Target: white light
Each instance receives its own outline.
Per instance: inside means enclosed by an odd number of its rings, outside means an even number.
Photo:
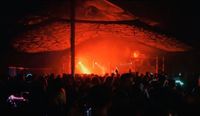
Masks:
[[[176,80],[175,83],[179,83],[182,87],[184,84],[182,81],[178,80]]]

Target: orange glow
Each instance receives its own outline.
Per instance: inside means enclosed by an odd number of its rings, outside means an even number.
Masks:
[[[136,50],[133,54],[134,59],[135,58],[138,58],[139,56],[139,52],[137,51]]]
[[[106,70],[105,72],[105,67],[101,66],[99,63],[95,62],[95,64],[102,72],[102,74],[105,74]]]
[[[91,73],[87,67],[80,61],[78,63],[79,66],[78,67],[81,72],[81,73],[86,74],[91,74]]]
[[[151,47],[144,44],[142,44],[135,39],[132,39],[128,37],[123,37],[108,31],[103,31],[100,34],[96,35],[93,33],[88,32],[80,36],[81,37],[77,36],[82,32],[78,33],[77,32],[76,41],[77,42],[76,47],[75,61],[76,67],[75,72],[78,74],[94,74],[103,75],[106,73],[113,73],[116,69],[117,66],[118,68],[119,73],[124,73],[129,71],[129,69],[134,70],[135,68],[133,67],[136,67],[137,71],[142,72],[147,72],[145,71],[151,72],[155,71],[155,64],[148,64],[148,58],[160,52],[155,48]],[[48,59],[50,60],[51,66],[53,66],[53,71],[54,69],[57,74],[57,72],[70,73],[70,49],[66,49],[66,50],[61,52],[56,55],[52,55],[52,57]],[[58,47],[58,48],[65,44],[65,41],[64,43],[60,43],[60,46],[55,46]],[[140,57],[133,61],[134,57],[134,56],[138,57]],[[100,26],[100,27],[104,30],[104,28]],[[81,41],[83,40],[88,40],[86,41]],[[67,38],[65,38],[66,40],[67,42]],[[48,45],[51,46],[51,44]],[[49,42],[48,40],[47,43]]]
[[[136,42],[137,41],[133,42],[128,41],[128,38],[124,38],[122,39],[118,36],[111,33],[105,33],[107,32],[103,33],[102,34],[102,35],[90,40],[91,41],[83,42],[76,46],[76,64],[78,64],[80,60],[84,65],[90,72],[94,74],[103,75],[107,73],[111,73],[116,70],[116,66],[118,69],[119,73],[123,73],[128,72],[130,68],[131,69],[133,70],[134,66],[133,67],[134,63],[131,63],[133,59],[134,55],[133,51],[135,51],[135,55],[136,57],[140,57],[142,59],[138,59],[137,64],[137,71],[143,72],[147,71],[151,72],[155,70],[153,64],[152,66],[152,70],[150,66],[147,68],[147,62],[149,55],[153,55],[157,52],[156,50],[152,48]],[[84,71],[80,71],[80,66],[76,68],[76,73],[81,73]],[[143,59],[143,54],[145,54],[145,56]]]

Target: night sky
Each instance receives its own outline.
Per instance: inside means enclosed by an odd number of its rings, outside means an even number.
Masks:
[[[200,47],[198,46],[199,42],[198,42],[200,37],[199,32],[199,14],[200,8],[198,2],[187,2],[175,0],[145,0],[147,1],[141,0],[110,0],[114,3],[137,16],[142,20],[147,21],[152,21],[157,23],[156,28],[157,28],[176,37],[177,39],[186,43],[190,45],[198,50]],[[62,0],[8,0],[1,0],[0,7],[1,16],[0,21],[0,27],[1,31],[0,36],[0,41],[1,51],[9,50],[9,43],[11,38],[16,35],[19,29],[20,31],[20,27],[17,22],[20,18],[30,14],[38,12],[43,9],[50,5],[64,1]]]
[[[200,48],[198,46],[200,37],[199,32],[199,18],[199,13],[200,9],[199,4],[198,2],[191,1],[193,2],[186,1],[188,2],[177,0],[145,0],[147,1],[141,0],[116,0],[119,1],[128,1],[123,3],[125,8],[130,11],[134,14],[140,17],[155,21],[159,23],[159,28],[168,33],[170,33],[174,35],[177,39],[187,43],[192,46]]]

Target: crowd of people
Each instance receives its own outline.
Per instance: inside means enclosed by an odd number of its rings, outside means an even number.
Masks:
[[[114,73],[101,76],[93,74],[89,75],[77,75],[73,78],[69,75],[65,74],[61,75],[56,75],[52,74],[39,76],[28,74],[29,75],[19,74],[15,77],[10,77],[8,76],[0,79],[0,108],[1,112],[7,115],[16,115],[51,116],[122,116],[144,116],[148,115],[161,116],[178,116],[199,114],[198,109],[200,105],[200,78],[196,75],[186,78],[179,75],[176,79],[164,73],[158,74],[150,74],[152,73],[141,74],[133,72],[122,74]]]

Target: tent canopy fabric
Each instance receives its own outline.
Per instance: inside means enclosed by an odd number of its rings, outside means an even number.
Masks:
[[[138,42],[138,44],[142,44],[156,48],[164,51],[171,52],[181,52],[189,50],[191,48],[186,45],[176,40],[175,38],[171,37],[141,28],[136,26],[125,24],[119,24],[113,22],[117,21],[126,21],[138,19],[134,15],[128,12],[113,4],[106,0],[77,0],[77,5],[81,5],[83,7],[76,7],[76,20],[97,21],[113,21],[110,25],[109,23],[105,24],[97,23],[86,23],[76,22],[76,33],[75,44],[78,45],[86,41],[92,41],[92,39],[99,39],[100,42],[102,38],[111,39],[119,39],[123,41]],[[49,14],[47,15],[38,15],[28,16],[20,21],[22,24],[27,26],[28,30],[25,31],[14,39],[13,44],[12,42],[13,47],[19,51],[31,53],[43,52],[52,51],[59,51],[64,50],[70,48],[70,24],[66,21],[51,20],[52,18],[65,19],[69,19],[69,11],[67,11],[67,7],[65,5],[69,6],[68,2],[62,5],[64,7],[60,7],[55,10],[53,8],[43,11]]]

